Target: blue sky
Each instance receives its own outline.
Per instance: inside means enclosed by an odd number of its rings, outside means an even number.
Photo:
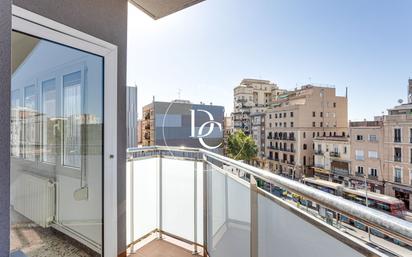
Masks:
[[[275,82],[282,88],[290,89],[310,82],[322,84],[334,85],[339,95],[344,95],[345,87],[349,87],[349,118],[353,120],[370,119],[396,104],[399,98],[406,100],[408,79],[412,75],[412,1],[408,0],[333,0],[207,0],[200,4],[159,20],[154,21],[131,5],[129,9],[128,60],[127,83],[139,85],[139,106],[149,103],[154,95],[157,100],[169,101],[177,98],[181,88],[181,98],[197,103],[201,101],[225,106],[227,115],[232,111],[233,88],[244,78],[254,78],[267,79]]]

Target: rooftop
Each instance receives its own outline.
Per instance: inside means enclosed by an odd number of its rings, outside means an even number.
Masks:
[[[379,120],[373,121],[368,121],[364,120],[366,121],[350,121],[349,126],[352,127],[381,127],[383,126],[383,122]]]

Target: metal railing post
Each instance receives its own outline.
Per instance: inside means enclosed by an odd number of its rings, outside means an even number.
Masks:
[[[250,174],[250,229],[250,256],[253,257],[258,257],[258,192],[257,183],[254,176]]]
[[[162,201],[163,203],[162,188],[163,183],[162,179],[163,167],[162,161],[163,162],[162,152],[160,150],[159,157],[159,167],[158,171],[159,175],[159,196],[158,194],[159,200],[158,198],[159,204],[159,233],[158,238],[161,239],[162,239],[162,234],[163,228],[162,224],[163,214],[163,206]]]
[[[131,233],[131,242],[134,242],[135,238],[134,237],[134,197],[134,161],[130,161],[131,168],[130,171],[130,215]],[[133,244],[131,251],[133,254],[135,251],[135,244]]]
[[[207,166],[206,157],[207,156],[203,155],[203,169],[202,173],[203,177],[203,257],[207,257],[208,245],[208,190],[208,181]]]
[[[198,213],[197,208],[197,170],[197,164],[198,160],[196,156],[195,158],[194,165],[194,202],[193,200],[194,207],[194,249],[192,254],[194,255],[198,254],[197,243],[197,227],[198,223],[197,216]]]

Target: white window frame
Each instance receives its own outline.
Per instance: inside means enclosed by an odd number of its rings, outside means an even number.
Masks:
[[[364,166],[362,166],[358,165],[357,167],[356,165],[356,173],[361,174],[365,174],[365,170]],[[359,172],[359,168],[362,168],[362,173]]]
[[[361,161],[365,160],[365,154],[364,150],[355,150],[355,160]],[[359,153],[362,152],[362,155],[358,155],[357,153]],[[358,157],[362,157],[363,158],[358,158]]]
[[[103,248],[104,256],[117,256],[117,155],[117,71],[117,46],[104,41],[87,34],[14,5],[12,7],[12,29],[68,46],[88,52],[104,57],[104,121],[104,153],[103,157],[104,165],[103,203],[104,207],[103,212]]]
[[[373,169],[376,170],[376,177],[378,177],[378,174],[379,172],[377,168],[369,168],[369,175],[373,175],[372,172]]]
[[[401,180],[401,184],[403,181],[403,168],[398,166],[394,166],[393,169],[393,178],[392,176],[394,183],[395,181],[396,174],[395,170],[398,169],[400,169],[400,173],[401,177],[400,176]]]
[[[373,151],[368,151],[368,158],[373,159],[378,159],[379,157],[379,155],[378,151],[371,150]],[[371,153],[376,153],[376,157],[371,155]]]

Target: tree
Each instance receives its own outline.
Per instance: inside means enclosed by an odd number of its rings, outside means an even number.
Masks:
[[[228,156],[233,159],[238,160],[243,160],[247,162],[248,162],[255,157],[256,157],[257,153],[258,152],[257,147],[252,137],[250,136],[245,135],[244,131],[239,130],[228,136],[228,144],[227,148]]]

